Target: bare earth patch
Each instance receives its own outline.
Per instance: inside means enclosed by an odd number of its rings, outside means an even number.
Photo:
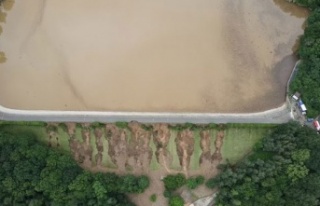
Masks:
[[[193,132],[187,129],[180,132],[178,134],[175,140],[177,145],[177,150],[179,157],[180,163],[182,167],[182,169],[186,176],[188,177],[188,170],[189,168],[191,155],[193,154],[194,148],[194,143]]]
[[[157,158],[158,163],[169,173],[171,172],[170,167],[172,161],[172,157],[170,153],[167,148],[170,137],[171,136],[170,131],[168,127],[168,124],[162,124],[154,124],[153,127],[153,140],[156,146],[156,149],[155,154]]]
[[[167,200],[163,196],[164,187],[161,179],[169,174],[183,173],[188,177],[196,175],[202,175],[208,178],[218,173],[217,166],[221,163],[222,157],[221,152],[221,148],[223,144],[224,130],[222,127],[217,131],[214,143],[215,147],[213,152],[210,147],[213,137],[210,130],[193,131],[189,129],[186,129],[176,132],[172,135],[168,124],[154,124],[147,130],[139,122],[130,122],[126,128],[120,128],[113,124],[108,124],[90,127],[90,124],[85,123],[77,126],[73,123],[66,123],[65,133],[68,132],[71,152],[78,163],[83,167],[94,172],[115,172],[119,174],[131,173],[136,175],[147,174],[150,179],[150,186],[145,193],[138,195],[130,195],[130,198],[138,205],[151,205],[149,197],[153,194],[157,194],[157,202],[152,204],[154,206],[161,206],[167,204]],[[196,199],[214,193],[204,186],[200,186],[198,189],[191,191],[185,187],[178,191],[189,203],[195,201]],[[198,160],[199,169],[194,170],[189,167],[192,154],[193,156],[196,148],[201,150],[201,154]],[[47,127],[47,134],[53,138],[59,135],[56,131],[59,124],[49,124]],[[170,168],[172,161],[172,154],[177,153],[181,167],[180,170]],[[154,154],[160,167],[155,170],[151,170],[150,165]],[[106,166],[103,162],[103,158],[109,158],[117,168]],[[199,132],[200,141],[198,146],[195,147],[195,132]],[[169,147],[169,141],[173,142],[175,147]],[[106,140],[109,146],[103,144]],[[151,147],[153,143],[155,147]],[[96,150],[96,153],[92,153]]]
[[[111,158],[111,159],[116,166],[117,164],[118,170],[123,172],[126,171],[128,152],[127,134],[125,130],[117,127],[113,124],[106,124],[106,136],[109,143],[108,153]]]
[[[128,162],[127,164],[133,168],[133,171],[137,173],[148,173],[149,171],[149,167],[153,152],[152,151],[149,145],[150,145],[151,132],[145,130],[141,128],[140,124],[136,122],[132,122],[130,123],[129,124],[129,128],[131,132],[131,138],[128,145]]]

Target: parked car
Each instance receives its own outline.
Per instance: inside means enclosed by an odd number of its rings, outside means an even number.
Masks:
[[[313,123],[313,124],[317,131],[320,131],[320,125],[318,121],[316,119]]]

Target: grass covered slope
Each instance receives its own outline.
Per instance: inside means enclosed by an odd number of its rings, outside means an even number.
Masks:
[[[234,163],[247,155],[258,141],[271,131],[274,125],[244,124],[227,124],[221,129],[216,125],[206,128],[199,126],[187,124],[183,126],[169,127],[169,133],[165,134],[167,143],[166,149],[170,157],[167,163],[168,169],[179,171],[182,170],[177,149],[177,138],[180,133],[187,130],[191,130],[193,142],[185,142],[192,145],[193,151],[190,156],[189,171],[195,171],[201,169],[199,161],[204,152],[201,147],[201,141],[204,137],[201,134],[202,131],[208,131],[209,142],[208,147],[212,155],[217,151],[216,143],[217,136],[222,129],[224,135],[220,144],[219,151],[221,148],[222,162],[229,162]],[[74,154],[71,142],[69,141],[73,139],[80,144],[84,144],[82,132],[84,128],[79,123],[75,128],[73,138],[69,132],[67,127],[63,124],[59,124],[55,126],[49,126],[43,123],[37,123],[26,125],[22,123],[10,122],[0,122],[0,130],[15,135],[23,134],[34,137],[40,142],[51,147],[58,149],[62,152],[68,154]],[[115,135],[109,138],[104,132],[105,128],[103,125],[100,129],[104,133],[101,139],[103,150],[101,151],[102,157],[101,167],[117,170],[118,166],[114,163],[110,154],[111,140],[119,138]],[[98,138],[95,133],[96,125],[92,124],[89,128],[90,138],[88,142],[91,149],[91,153],[90,157],[92,161],[91,167],[97,168],[96,157],[99,151]],[[157,146],[158,144],[155,140],[154,131],[153,135],[149,136],[150,139],[149,144],[152,154],[149,167],[151,171],[155,171],[161,169],[163,165],[159,164],[156,154],[158,150]],[[126,124],[122,129],[127,134],[127,138],[124,143],[128,148],[133,144],[132,137],[135,133],[130,130]],[[80,148],[76,149],[79,153]],[[117,145],[113,145],[115,148]]]
[[[302,93],[302,97],[307,107],[308,111],[308,116],[314,117],[320,114],[320,7],[320,0],[307,2],[314,2],[311,7],[315,8],[311,13],[307,21],[304,35],[300,41],[299,55],[302,61],[298,68],[299,69],[297,74],[290,86],[292,92],[298,91]]]
[[[320,166],[319,162],[320,154],[319,150],[320,146],[320,140],[318,134],[313,130],[306,127],[302,127],[297,123],[289,123],[276,127],[271,134],[262,139],[261,143],[249,157],[235,165],[225,165],[222,173],[207,182],[207,186],[211,188],[218,188],[219,192],[216,199],[217,206],[234,206],[238,205],[253,206],[274,206],[272,205],[283,206],[287,205],[294,206],[315,206],[320,204],[319,200],[320,196]]]

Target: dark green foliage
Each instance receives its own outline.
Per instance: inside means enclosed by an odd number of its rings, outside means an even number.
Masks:
[[[320,1],[318,0],[289,0],[289,1],[297,4],[303,6],[307,7],[311,9],[319,8],[320,6]]]
[[[191,123],[186,123],[182,124],[170,125],[170,128],[174,130],[180,131],[188,129],[190,130],[194,130],[198,128],[199,128],[199,126],[195,124]]]
[[[179,196],[172,196],[169,200],[169,206],[183,206],[184,204],[184,203],[183,199]]]
[[[166,190],[173,191],[179,188],[185,184],[186,183],[186,179],[184,175],[180,173],[176,175],[170,175],[166,176],[163,180]]]
[[[59,127],[65,132],[68,133],[68,128],[66,124],[67,123],[59,123]]]
[[[115,125],[120,128],[123,129],[127,129],[128,127],[128,123],[126,122],[116,122]]]
[[[156,202],[157,198],[157,195],[156,194],[152,194],[149,199],[150,199],[151,202]]]
[[[290,86],[292,92],[298,91],[302,93],[302,97],[308,109],[307,114],[310,117],[314,117],[320,114],[320,87],[319,83],[320,73],[320,7],[312,11],[307,21],[307,24],[304,35],[300,41],[299,55],[303,62],[298,66],[298,72],[296,76]],[[297,2],[310,7],[315,8],[320,6],[320,0],[297,0]]]
[[[136,177],[131,175],[122,177],[112,173],[101,174],[103,173],[93,174],[85,171],[78,166],[71,156],[60,153],[36,142],[35,138],[24,135],[12,135],[0,132],[0,205],[100,205],[113,206],[132,205],[124,193],[142,193],[149,185],[149,179],[145,176]]]
[[[263,139],[260,145],[256,147],[253,154],[246,159],[234,165],[225,165],[222,173],[216,177],[208,180],[205,184],[210,188],[219,188],[219,192],[216,199],[217,205],[241,205],[252,206],[259,205],[264,206],[275,205],[279,206],[292,205],[296,206],[319,205],[320,189],[320,165],[319,161],[320,155],[319,149],[320,145],[319,135],[313,130],[306,127],[302,127],[296,123],[293,122],[281,125],[274,129],[272,133]],[[263,154],[267,154],[268,158],[260,158],[256,153]]]
[[[94,129],[97,128],[102,128],[106,125],[105,124],[98,122],[94,122],[90,124],[90,127]]]
[[[140,193],[144,192],[145,189],[149,187],[149,180],[146,176],[136,177],[132,175],[127,175],[122,178],[121,186],[121,190],[124,192],[131,193]]]
[[[22,121],[0,121],[0,125],[14,125],[29,126],[47,126],[47,123],[38,121],[32,121],[28,122]]]
[[[151,125],[145,124],[141,124],[141,126],[144,130],[148,131],[152,131],[153,130],[153,126]]]
[[[218,125],[214,123],[208,123],[210,124],[202,125],[203,130],[204,129],[214,129],[218,127]]]
[[[190,189],[194,189],[198,187],[200,185],[204,183],[205,179],[203,176],[195,176],[197,177],[192,177],[187,180],[187,184],[186,182],[188,188]]]

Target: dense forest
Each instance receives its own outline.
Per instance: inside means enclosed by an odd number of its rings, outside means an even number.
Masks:
[[[320,114],[320,49],[320,0],[295,0],[294,2],[300,5],[306,6],[312,9],[311,13],[307,21],[305,31],[303,36],[300,41],[299,55],[302,61],[298,68],[299,69],[297,74],[290,86],[292,92],[299,91],[302,93],[302,97],[307,107],[308,111],[307,115],[310,117],[314,117]]]
[[[320,139],[318,134],[313,130],[309,128],[300,126],[298,123],[293,122],[278,126],[269,136],[268,134],[255,148],[253,153],[242,161],[235,165],[222,165],[222,172],[216,177],[211,179],[206,183],[209,188],[219,187],[219,191],[216,200],[218,206],[234,206],[238,205],[253,206],[259,205],[262,206],[283,206],[287,205],[294,206],[315,206],[320,204],[319,197],[320,199]]]
[[[292,2],[298,4],[298,5],[307,7],[311,9],[316,9],[314,8],[320,7],[320,1],[318,0],[289,0],[287,1]]]
[[[24,135],[23,134],[14,136],[9,134],[0,132],[0,205],[31,205],[35,206],[46,205],[93,205],[116,206],[129,206],[133,205],[124,194],[129,193],[142,193],[149,185],[149,179],[145,176],[134,177],[133,175],[119,176],[113,173],[97,173],[95,174],[85,171],[77,165],[71,156],[52,149],[39,143],[33,137]]]

